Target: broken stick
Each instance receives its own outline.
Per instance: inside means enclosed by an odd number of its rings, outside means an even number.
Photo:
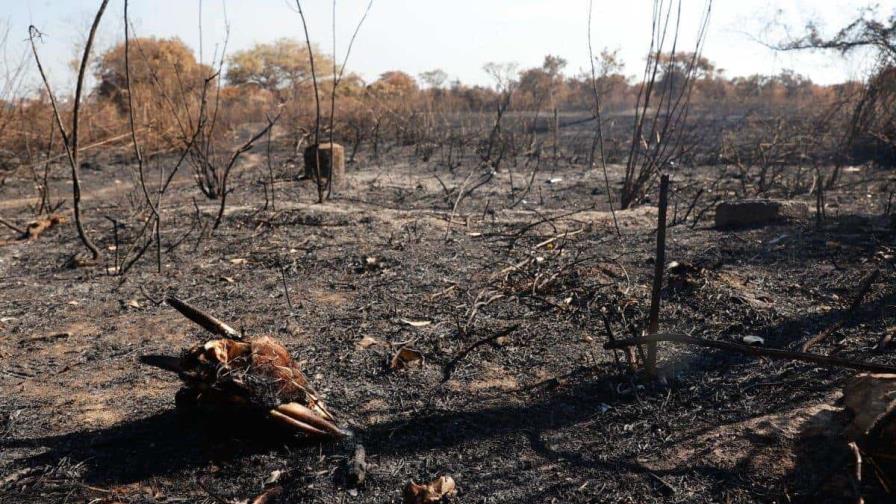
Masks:
[[[876,373],[896,373],[896,367],[808,353],[758,347],[754,346],[706,339],[676,334],[659,334],[651,336],[614,341],[604,344],[604,349],[619,349],[644,344],[663,342],[668,342],[712,348],[736,352],[754,356],[803,361],[833,367],[838,367]]]
[[[166,302],[187,318],[205,329],[211,333],[223,337],[238,340],[242,340],[242,335],[230,326],[218,319],[174,297],[167,297]]]
[[[11,222],[7,220],[0,217],[0,222],[3,226],[7,227],[20,235],[25,235],[27,234],[25,230],[17,226]]]

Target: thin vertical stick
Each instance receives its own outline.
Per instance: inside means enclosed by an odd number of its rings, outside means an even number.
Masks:
[[[297,9],[301,19],[307,47],[309,55],[310,68],[314,90],[316,115],[315,118],[314,143],[315,151],[315,182],[317,186],[318,199],[318,203],[323,203],[324,199],[323,187],[321,187],[320,158],[321,109],[320,96],[315,65],[312,45],[306,20],[302,9],[300,0],[296,0]],[[331,155],[331,172],[330,176],[332,177],[332,152]]]
[[[861,452],[858,446],[855,442],[850,442],[848,445],[853,454],[855,461],[855,467],[854,472],[852,475],[854,488],[856,495],[856,504],[864,504],[864,500],[861,493],[862,479],[862,457]]]
[[[126,90],[128,97],[128,119],[134,152],[138,165],[139,182],[144,196],[156,220],[155,232],[157,273],[161,273],[162,269],[161,252],[161,223],[159,210],[153,202],[146,186],[144,166],[145,162],[137,139],[134,112],[133,90],[131,85],[129,52],[130,48],[129,18],[128,14],[129,0],[124,0],[124,17],[125,49],[124,53],[125,65],[125,76]],[[161,198],[161,190],[158,197]]]
[[[601,104],[600,92],[598,88],[592,43],[592,22],[593,0],[589,0],[588,15],[588,25],[587,36],[591,74],[592,90],[594,101],[598,145],[605,186],[607,192],[608,202],[614,225],[617,236],[622,236],[618,223],[613,201],[612,191],[611,191],[606,163],[602,125]],[[593,163],[594,145],[592,145],[591,158],[591,162]]]
[[[336,95],[337,89],[342,80],[345,69],[355,41],[360,30],[369,13],[374,0],[370,0],[360,20],[356,26],[348,45],[342,64],[337,67],[336,25],[336,0],[333,0],[332,6],[333,10],[332,14],[333,48],[333,79],[331,97],[329,139],[331,146],[331,158],[332,156],[332,145],[334,140],[335,122],[335,113]],[[331,165],[331,173],[327,180],[327,198],[329,198],[332,190],[332,182],[333,174]]]
[[[666,221],[668,202],[669,175],[663,174],[661,178],[660,187],[656,248],[655,267],[647,334],[652,335],[657,333],[659,326],[659,317],[661,290],[663,282],[665,259]],[[648,352],[646,366],[647,370],[651,375],[655,372],[657,353],[657,342],[650,342],[648,346]]]
[[[271,141],[272,143],[273,126],[268,130],[267,137],[266,154],[267,162],[267,166],[269,174],[270,192],[270,202],[272,211],[276,211],[275,202],[275,190],[274,186],[275,182],[272,164],[272,148]]]
[[[119,249],[119,236],[118,232],[119,228],[119,224],[117,220],[111,217],[107,216],[105,217],[112,223],[113,227],[113,234],[115,249],[114,268],[115,274],[118,274],[119,266],[120,262],[119,258],[120,254]]]

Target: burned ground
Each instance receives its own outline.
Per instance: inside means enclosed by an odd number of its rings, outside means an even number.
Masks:
[[[325,204],[315,204],[312,185],[294,181],[296,169],[280,158],[275,210],[267,200],[261,156],[249,156],[239,170],[223,224],[212,234],[201,224],[214,217],[216,203],[202,201],[187,175],[179,176],[163,201],[163,271],[156,274],[152,248],[125,276],[109,274],[104,267],[69,269],[64,264],[80,248],[71,224],[57,226],[32,242],[9,239],[0,246],[0,465],[3,502],[234,502],[260,494],[272,472],[279,470],[284,502],[398,502],[403,484],[449,474],[457,481],[460,502],[708,502],[811,501],[823,482],[849,471],[839,455],[821,452],[804,431],[813,421],[842,414],[831,409],[848,371],[662,344],[660,358],[665,384],[637,378],[604,345],[606,316],[616,337],[630,337],[644,326],[653,271],[656,210],[649,204],[616,214],[622,236],[616,234],[600,170],[566,163],[543,166],[525,194],[531,166],[503,170],[455,205],[470,168],[451,171],[409,160],[400,149],[377,161],[365,153],[349,168],[348,185]],[[892,227],[883,217],[892,175],[867,169],[851,171],[827,196],[828,218],[821,230],[812,220],[737,231],[713,230],[711,202],[739,182],[714,166],[673,174],[675,216],[681,220],[700,188],[715,187],[701,196],[686,220],[668,228],[667,260],[679,262],[663,291],[661,328],[694,336],[738,342],[746,335],[761,336],[768,347],[793,349],[843,315],[862,276],[876,266],[883,272],[854,316],[815,352],[892,365],[896,357],[872,350],[894,323]],[[310,379],[353,436],[332,444],[285,436],[249,419],[175,411],[176,379],[138,364],[139,355],[177,352],[206,337],[161,301],[167,294],[191,301],[251,336],[274,335],[300,360]],[[104,250],[105,267],[115,261],[110,218],[131,211],[132,168],[100,158],[84,174],[86,223]],[[29,179],[12,176],[0,188],[0,212],[7,218],[26,223],[33,198]],[[358,442],[365,446],[371,467],[366,485],[352,493],[341,482],[342,467]],[[422,352],[422,367],[390,371],[389,358],[403,345]],[[65,178],[54,180],[55,195],[67,197]],[[610,183],[618,187],[621,167],[613,165]],[[120,239],[125,244],[139,229],[122,229]],[[873,480],[867,495],[883,495]]]

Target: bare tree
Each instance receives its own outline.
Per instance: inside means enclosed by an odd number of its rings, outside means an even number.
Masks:
[[[491,62],[484,65],[483,69],[495,82],[498,98],[495,108],[495,116],[482,158],[484,162],[491,165],[496,171],[500,169],[500,165],[503,158],[505,149],[502,141],[500,150],[496,160],[494,156],[494,152],[499,143],[502,131],[502,122],[506,113],[512,104],[514,94],[519,84],[516,78],[517,66],[514,62],[501,64]]]
[[[85,74],[88,66],[90,53],[97,29],[109,0],[103,0],[96,14],[88,35],[80,63],[73,102],[73,109],[69,134],[62,121],[59,108],[38,55],[35,40],[41,37],[41,33],[34,25],[29,26],[29,39],[38,69],[47,92],[50,98],[55,118],[62,137],[67,157],[71,170],[74,219],[79,238],[90,253],[93,261],[99,260],[100,254],[99,250],[87,234],[83,225],[81,211],[81,189],[79,173],[79,118],[81,98]]]
[[[314,131],[315,161],[315,170],[314,174],[319,203],[323,203],[324,199],[324,188],[321,184],[320,169],[320,157],[321,109],[320,96],[316,69],[313,50],[306,19],[301,4],[301,0],[296,0],[296,5],[302,24],[308,51],[315,101],[315,126]]]
[[[871,51],[875,63],[868,75],[855,102],[851,117],[841,143],[841,151],[852,152],[860,139],[884,145],[890,153],[896,152],[896,68],[896,12],[881,20],[874,8],[866,8],[851,22],[832,35],[823,35],[816,22],[809,22],[802,36],[774,44],[766,44],[781,51],[797,51],[814,50],[833,51],[846,55],[859,51]],[[838,179],[842,163],[838,162],[823,188],[830,189]]]

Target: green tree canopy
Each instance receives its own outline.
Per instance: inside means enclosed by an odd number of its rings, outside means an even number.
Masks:
[[[270,43],[259,43],[248,49],[236,52],[229,58],[226,79],[232,86],[255,85],[270,91],[280,91],[310,82],[311,78],[311,68],[307,45],[297,40],[282,38]],[[315,70],[321,81],[332,77],[333,67],[332,59],[313,47]]]

